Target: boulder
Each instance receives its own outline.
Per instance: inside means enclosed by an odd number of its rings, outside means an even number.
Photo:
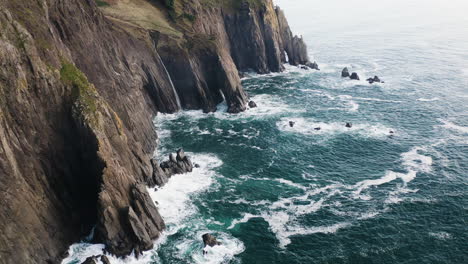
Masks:
[[[256,108],[257,106],[257,105],[254,101],[250,101],[248,104],[249,107],[252,108]]]
[[[348,128],[351,128],[352,126],[352,124],[348,122],[348,124],[347,122],[345,126]]]
[[[346,77],[350,77],[350,75],[349,71],[347,67],[345,67],[342,71],[342,74],[341,75],[344,79]]]
[[[221,242],[218,242],[216,238],[210,234],[206,233],[208,234],[204,234],[202,237],[204,244],[205,248],[207,246],[213,247],[217,245],[221,245]]]
[[[307,62],[305,65],[310,68],[312,69],[319,70],[320,70],[318,64],[315,62]]]
[[[355,72],[353,72],[350,77],[352,80],[360,80],[360,79],[357,73]]]
[[[295,123],[294,121],[289,121],[289,125],[290,127],[294,127]]]

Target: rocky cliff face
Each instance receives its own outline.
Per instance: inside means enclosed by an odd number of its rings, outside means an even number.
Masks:
[[[238,71],[252,69],[258,72],[281,71],[285,50],[290,60],[298,54],[297,64],[309,61],[302,41],[294,41],[283,15],[275,10],[270,0],[252,0],[241,4],[237,1],[179,0],[170,1],[122,0],[46,0],[28,1],[0,0],[0,194],[2,198],[0,202],[0,258],[3,263],[57,263],[70,244],[79,240],[95,226],[95,241],[104,243],[109,251],[118,255],[149,249],[164,227],[164,222],[147,192],[145,185],[163,184],[173,171],[180,171],[169,166],[150,160],[158,140],[151,119],[159,112],[175,112],[184,108],[214,111],[218,103],[226,100],[230,112],[243,112],[248,98],[241,85]]]

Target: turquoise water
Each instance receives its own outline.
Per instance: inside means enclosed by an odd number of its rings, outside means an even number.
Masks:
[[[251,74],[242,81],[246,90],[259,107],[238,115],[224,114],[226,107],[220,104],[218,113],[209,114],[193,111],[158,116],[154,122],[161,136],[157,155],[162,157],[182,146],[201,167],[191,174],[174,176],[165,187],[159,190],[150,190],[168,226],[163,238],[156,242],[156,247],[141,259],[128,258],[128,263],[468,263],[468,51],[468,20],[453,7],[450,15],[436,4],[410,13],[414,1],[402,6],[383,5],[389,12],[363,10],[347,13],[342,10],[333,15],[330,10],[338,4],[333,0],[324,4],[322,13],[307,21],[306,0],[282,2],[294,30],[301,32],[309,45],[310,52],[323,68],[320,72],[300,70],[290,66],[285,73],[262,76]],[[351,81],[340,77],[341,69],[346,66],[359,73],[362,80],[378,74],[386,84],[370,85],[364,81]],[[77,244],[73,249],[75,258],[102,252],[102,245]],[[223,245],[208,249],[208,254],[203,255],[202,234],[213,233]],[[333,20],[333,16],[345,18],[325,25],[326,19]],[[346,121],[353,123],[353,128],[345,128]],[[295,121],[295,127],[289,127],[289,121]]]

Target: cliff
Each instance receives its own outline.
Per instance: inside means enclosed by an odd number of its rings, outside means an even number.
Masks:
[[[109,251],[118,256],[149,249],[164,227],[164,222],[143,185],[167,181],[155,178],[160,171],[151,158],[158,139],[151,120],[159,112],[170,113],[185,109],[199,109],[215,112],[216,106],[225,99],[232,113],[245,111],[248,98],[241,85],[239,71],[253,70],[262,73],[282,70],[282,63],[286,61],[285,50],[292,64],[308,63],[305,44],[292,36],[283,14],[268,0],[232,1],[190,0],[44,0],[30,1],[0,0],[0,194],[2,198],[0,202],[0,258],[2,263],[58,263],[70,244],[78,241],[95,227],[95,241],[104,243]]]

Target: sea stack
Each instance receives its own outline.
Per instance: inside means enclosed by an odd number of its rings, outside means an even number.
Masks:
[[[355,80],[360,80],[360,79],[357,73],[355,72],[353,72],[350,77],[350,79]]]
[[[349,71],[347,67],[346,67],[342,70],[342,74],[341,75],[343,78],[350,77],[350,75]]]

